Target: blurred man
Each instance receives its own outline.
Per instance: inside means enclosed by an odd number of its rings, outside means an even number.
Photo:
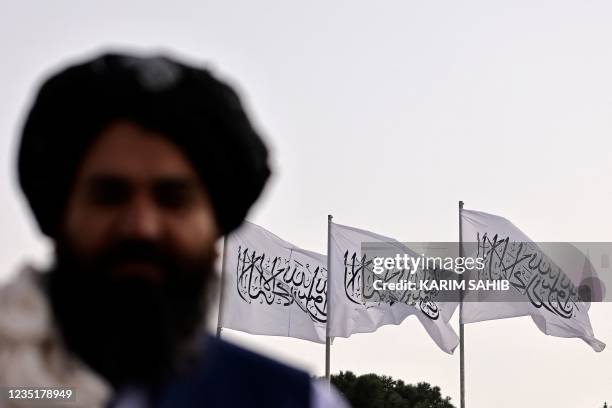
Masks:
[[[25,122],[18,158],[19,181],[42,232],[54,241],[55,265],[45,275],[28,269],[0,291],[0,386],[75,387],[77,402],[65,402],[66,406],[112,407],[259,407],[343,406],[337,396],[312,382],[307,374],[203,334],[203,322],[214,288],[215,241],[239,226],[270,176],[266,147],[250,123],[235,92],[204,69],[193,67],[166,57],[143,57],[109,54],[63,69],[44,83]],[[22,404],[28,401],[2,400],[0,404]]]

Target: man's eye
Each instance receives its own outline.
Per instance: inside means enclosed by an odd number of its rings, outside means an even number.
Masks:
[[[190,206],[194,203],[196,197],[194,191],[186,186],[180,185],[169,184],[167,185],[159,185],[155,190],[155,197],[159,206],[170,209],[184,209]]]
[[[129,189],[123,183],[100,183],[92,186],[89,192],[89,198],[90,202],[96,205],[108,206],[113,205],[121,204],[127,201],[129,197]]]

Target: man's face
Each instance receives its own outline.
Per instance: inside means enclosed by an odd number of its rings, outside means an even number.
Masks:
[[[70,349],[96,370],[117,385],[129,382],[153,383],[160,380],[178,364],[190,342],[195,339],[205,314],[206,292],[213,277],[214,246],[219,233],[210,199],[191,164],[175,146],[161,135],[126,121],[117,121],[102,131],[84,158],[78,172],[66,209],[62,233],[56,240],[56,264],[50,275],[50,296],[55,316]]]
[[[211,202],[195,170],[180,150],[162,135],[145,129],[129,121],[116,121],[103,130],[81,164],[65,213],[64,236],[71,242],[78,253],[90,257],[101,253],[118,242],[138,240],[154,243],[179,256],[189,258],[200,257],[203,251],[212,251],[219,234]],[[155,266],[144,262],[127,262],[117,266],[116,274],[136,274],[153,279],[160,278]]]

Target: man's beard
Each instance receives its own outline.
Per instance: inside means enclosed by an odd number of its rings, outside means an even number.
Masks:
[[[87,364],[117,387],[131,382],[154,387],[186,361],[191,348],[199,337],[206,313],[206,293],[214,279],[212,251],[207,251],[198,259],[183,259],[152,243],[141,241],[126,241],[118,243],[99,255],[92,257],[82,257],[66,239],[57,245],[56,263],[49,275],[49,293],[54,315],[67,346]],[[159,280],[146,279],[141,276],[123,275],[116,272],[127,262],[145,262],[159,272]]]

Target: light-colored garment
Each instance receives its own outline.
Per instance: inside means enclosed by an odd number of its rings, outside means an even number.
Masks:
[[[311,408],[349,408],[349,405],[341,394],[332,385],[331,388],[325,380],[313,380],[311,388]]]
[[[54,403],[54,408],[75,407],[100,408],[105,406],[111,395],[111,388],[108,383],[67,351],[57,330],[53,323],[50,306],[39,285],[40,274],[30,268],[26,268],[7,284],[0,288],[0,387],[69,387],[75,389],[76,401],[66,401],[65,404]],[[20,408],[32,406],[32,401],[15,399],[11,400],[0,398],[0,408]]]

